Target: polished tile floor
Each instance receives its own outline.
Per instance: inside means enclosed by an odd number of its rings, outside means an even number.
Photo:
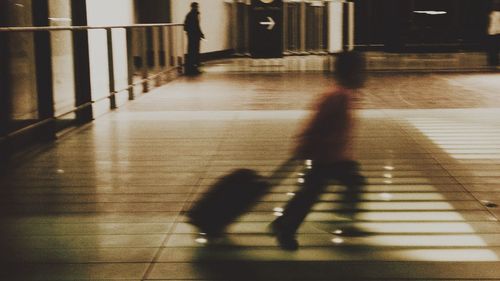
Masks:
[[[347,198],[343,187],[332,184],[307,218],[299,234],[300,250],[293,253],[280,250],[265,229],[299,186],[301,163],[291,163],[279,177],[280,182],[249,212],[228,229],[228,240],[217,246],[206,246],[186,220],[184,212],[220,176],[235,168],[244,167],[257,170],[269,176],[289,155],[297,130],[309,113],[309,105],[332,82],[323,73],[250,73],[221,71],[231,61],[205,65],[205,74],[192,78],[180,78],[64,137],[28,158],[19,158],[1,178],[3,247],[0,280],[264,280],[500,280],[500,168],[500,77],[494,73],[448,74],[373,74],[357,105],[358,126],[354,138],[358,158],[370,183],[360,191],[356,203]]]

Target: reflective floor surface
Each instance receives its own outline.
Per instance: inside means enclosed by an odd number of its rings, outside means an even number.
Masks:
[[[371,71],[392,71],[418,72],[441,71],[466,72],[475,71],[499,71],[487,65],[486,53],[482,52],[465,52],[443,53],[398,53],[376,52],[365,52],[367,61],[367,68]],[[255,60],[244,56],[230,61],[224,60],[220,62],[225,67],[217,67],[211,64],[210,72],[239,72],[252,73],[289,71],[294,72],[333,70],[334,57],[326,55],[312,55],[302,56],[284,56],[283,58],[271,59],[261,59]]]
[[[451,74],[373,74],[356,107],[358,126],[353,137],[358,157],[369,184],[360,190],[355,201],[348,199],[345,188],[332,183],[308,217],[299,234],[300,250],[292,253],[279,250],[266,228],[298,188],[302,168],[300,163],[290,164],[280,176],[282,181],[251,210],[227,230],[227,239],[216,245],[205,245],[195,229],[186,223],[185,213],[216,179],[235,168],[251,168],[269,176],[288,156],[298,129],[310,113],[307,108],[332,81],[322,73],[223,73],[221,62],[205,66],[205,74],[192,78],[180,78],[97,120],[27,158],[19,158],[1,178],[3,246],[0,280],[264,280],[500,280],[500,168],[500,120],[499,75],[492,73]]]

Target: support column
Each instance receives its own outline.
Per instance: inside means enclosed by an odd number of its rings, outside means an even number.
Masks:
[[[6,135],[8,131],[7,127],[10,114],[10,107],[8,106],[10,98],[10,89],[8,75],[8,58],[8,33],[0,33],[0,155],[2,155],[1,147],[3,142],[2,138]],[[6,26],[7,10],[7,2],[0,1],[0,27]],[[2,160],[0,157],[0,161]]]
[[[347,27],[343,27],[348,29],[347,30],[347,37],[348,35],[346,49],[350,51],[352,51],[354,48],[355,25],[355,6],[354,2],[348,1],[350,2],[344,2],[347,7]]]
[[[84,30],[80,31],[74,31],[73,36],[73,52],[74,64],[75,86],[75,95],[76,107],[81,106],[88,103],[89,105],[76,112],[76,116],[77,122],[81,124],[89,122],[93,119],[93,110],[91,105],[89,104],[92,100],[91,95],[91,85],[90,70],[88,36],[88,31]],[[72,17],[72,21],[75,26],[87,26],[86,0],[72,0],[71,3]]]
[[[114,60],[113,47],[113,31],[111,28],[107,28],[106,31],[107,39],[108,61],[108,73],[109,81],[110,105],[110,109],[117,109],[116,94],[117,94],[115,84]]]
[[[328,6],[329,11],[328,28],[329,32],[328,41],[328,53],[338,53],[343,51],[343,39],[344,31],[343,27],[344,17],[344,5],[342,1],[336,0],[329,3],[329,8]]]
[[[328,12],[329,13],[328,26],[329,33],[328,40],[328,53],[337,53],[346,50],[354,50],[355,15],[355,6],[354,2],[348,1],[335,0],[329,3]]]
[[[300,25],[299,44],[299,50],[300,54],[306,54],[307,52],[306,53],[307,45],[306,47],[307,34],[306,29],[307,31],[307,3],[305,2],[301,2],[300,5],[300,15],[299,20],[298,20]]]
[[[46,120],[54,117],[54,107],[52,67],[52,62],[51,33],[48,31],[42,31],[38,32],[34,32],[35,48],[35,58],[36,80],[38,99],[39,120]],[[34,26],[49,26],[49,19],[48,0],[32,1],[33,20]],[[50,120],[46,128],[42,128],[40,132],[40,139],[48,140],[55,138],[55,123]]]

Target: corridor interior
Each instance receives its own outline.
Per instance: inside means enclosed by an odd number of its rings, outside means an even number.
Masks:
[[[498,74],[481,72],[465,73],[404,73],[372,72],[356,103],[357,128],[354,137],[357,158],[368,181],[355,203],[346,199],[345,188],[332,183],[308,217],[298,236],[301,247],[297,252],[282,251],[266,228],[298,188],[303,167],[298,163],[288,164],[279,181],[257,205],[228,229],[227,240],[219,245],[205,245],[195,229],[186,223],[185,211],[220,177],[236,168],[250,168],[268,176],[289,157],[296,133],[310,114],[311,104],[332,84],[331,73],[287,71],[249,71],[237,67],[239,60],[223,60],[205,64],[202,76],[181,77],[94,121],[27,155],[19,156],[0,177],[3,208],[9,212],[2,220],[6,250],[2,254],[0,280],[249,280],[500,280],[500,210],[496,207],[500,199],[500,106]]]

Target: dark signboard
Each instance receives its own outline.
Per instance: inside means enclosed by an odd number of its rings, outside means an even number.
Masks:
[[[271,58],[282,57],[283,49],[283,0],[252,0],[250,19],[250,52],[253,57],[260,58]]]

